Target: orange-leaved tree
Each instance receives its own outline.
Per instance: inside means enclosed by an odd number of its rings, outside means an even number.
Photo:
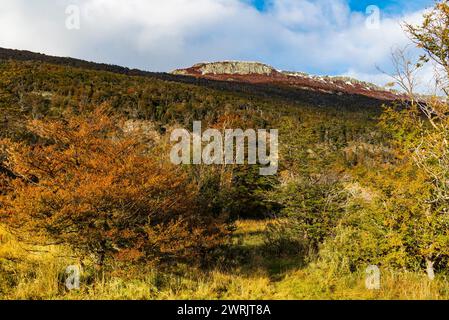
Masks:
[[[126,130],[125,119],[112,115],[104,105],[87,115],[68,114],[63,120],[32,120],[28,126],[30,131],[36,135],[38,143],[30,144],[6,140],[2,141],[7,157],[6,166],[16,176],[7,178],[7,192],[0,193],[0,221],[24,241],[41,244],[66,244],[83,254],[94,255],[101,266],[110,258],[151,261],[178,257],[193,257],[204,252],[221,241],[226,232],[223,224],[215,217],[198,214],[196,197],[197,189],[189,180],[182,168],[171,164],[164,156],[169,153],[160,142],[151,144],[143,141],[140,130]]]

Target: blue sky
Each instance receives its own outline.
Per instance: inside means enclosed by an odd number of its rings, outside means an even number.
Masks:
[[[433,5],[434,1],[430,0],[384,0],[380,1],[364,0],[350,0],[349,3],[351,10],[358,11],[364,11],[367,6],[372,5],[376,5],[388,13],[393,14],[397,14],[415,11],[424,8],[428,7]]]
[[[383,0],[379,1],[367,0],[349,0],[348,4],[352,11],[365,12],[366,8],[370,5],[376,5],[387,13],[390,14],[397,14],[414,11],[431,6],[433,5],[434,1],[432,0]],[[252,0],[250,1],[258,10],[262,11],[266,10],[269,5],[270,7],[270,0]]]
[[[378,66],[387,71],[391,70],[390,57],[392,48],[405,46],[410,43],[400,26],[403,21],[419,23],[425,8],[434,4],[431,0],[408,1],[404,0],[242,0],[44,0],[37,1],[21,0],[0,0],[0,46],[4,47],[31,50],[49,54],[75,57],[95,61],[116,64],[148,70],[165,71],[188,66],[201,61],[238,60],[260,61],[271,65],[278,69],[309,72],[313,74],[346,75],[381,84],[388,82],[388,78],[378,71]],[[368,5],[375,5],[381,10],[377,24],[373,24],[366,12]],[[79,22],[77,28],[70,24],[75,21]]]

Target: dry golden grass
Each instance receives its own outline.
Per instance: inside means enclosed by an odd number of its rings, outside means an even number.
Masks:
[[[91,270],[86,270],[81,282],[81,289],[69,291],[64,288],[62,277],[66,266],[77,262],[68,255],[68,250],[64,248],[33,248],[34,252],[19,243],[4,230],[0,228],[0,299],[7,299],[449,299],[449,282],[445,277],[440,275],[433,281],[429,281],[425,275],[409,272],[396,272],[382,271],[381,290],[366,290],[364,273],[358,273],[341,276],[312,264],[305,268],[294,264],[296,260],[286,261],[273,261],[273,257],[264,257],[257,248],[262,242],[267,221],[238,221],[234,245],[241,249],[247,248],[252,254],[248,255],[250,261],[226,270],[218,267],[208,271],[193,270],[186,266],[179,266],[177,273],[159,271],[148,268],[144,275],[137,273],[135,277],[131,276],[124,277],[110,276],[104,279],[99,277]],[[272,267],[276,265],[288,266],[284,268]]]

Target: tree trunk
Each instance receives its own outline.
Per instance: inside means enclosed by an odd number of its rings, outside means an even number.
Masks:
[[[432,281],[435,277],[433,265],[434,265],[434,261],[431,260],[427,258],[426,261],[426,270],[428,278]]]

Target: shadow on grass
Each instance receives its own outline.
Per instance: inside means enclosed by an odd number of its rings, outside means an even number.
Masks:
[[[265,239],[266,231],[262,230],[254,230],[243,233],[236,233],[230,243],[217,249],[212,255],[212,260],[207,265],[206,269],[210,269],[219,268],[222,272],[235,273],[237,269],[240,275],[251,276],[257,274],[266,274],[274,281],[281,281],[288,271],[303,268],[307,265],[304,254],[301,253],[300,244],[292,242],[284,243],[280,246],[271,244]]]

